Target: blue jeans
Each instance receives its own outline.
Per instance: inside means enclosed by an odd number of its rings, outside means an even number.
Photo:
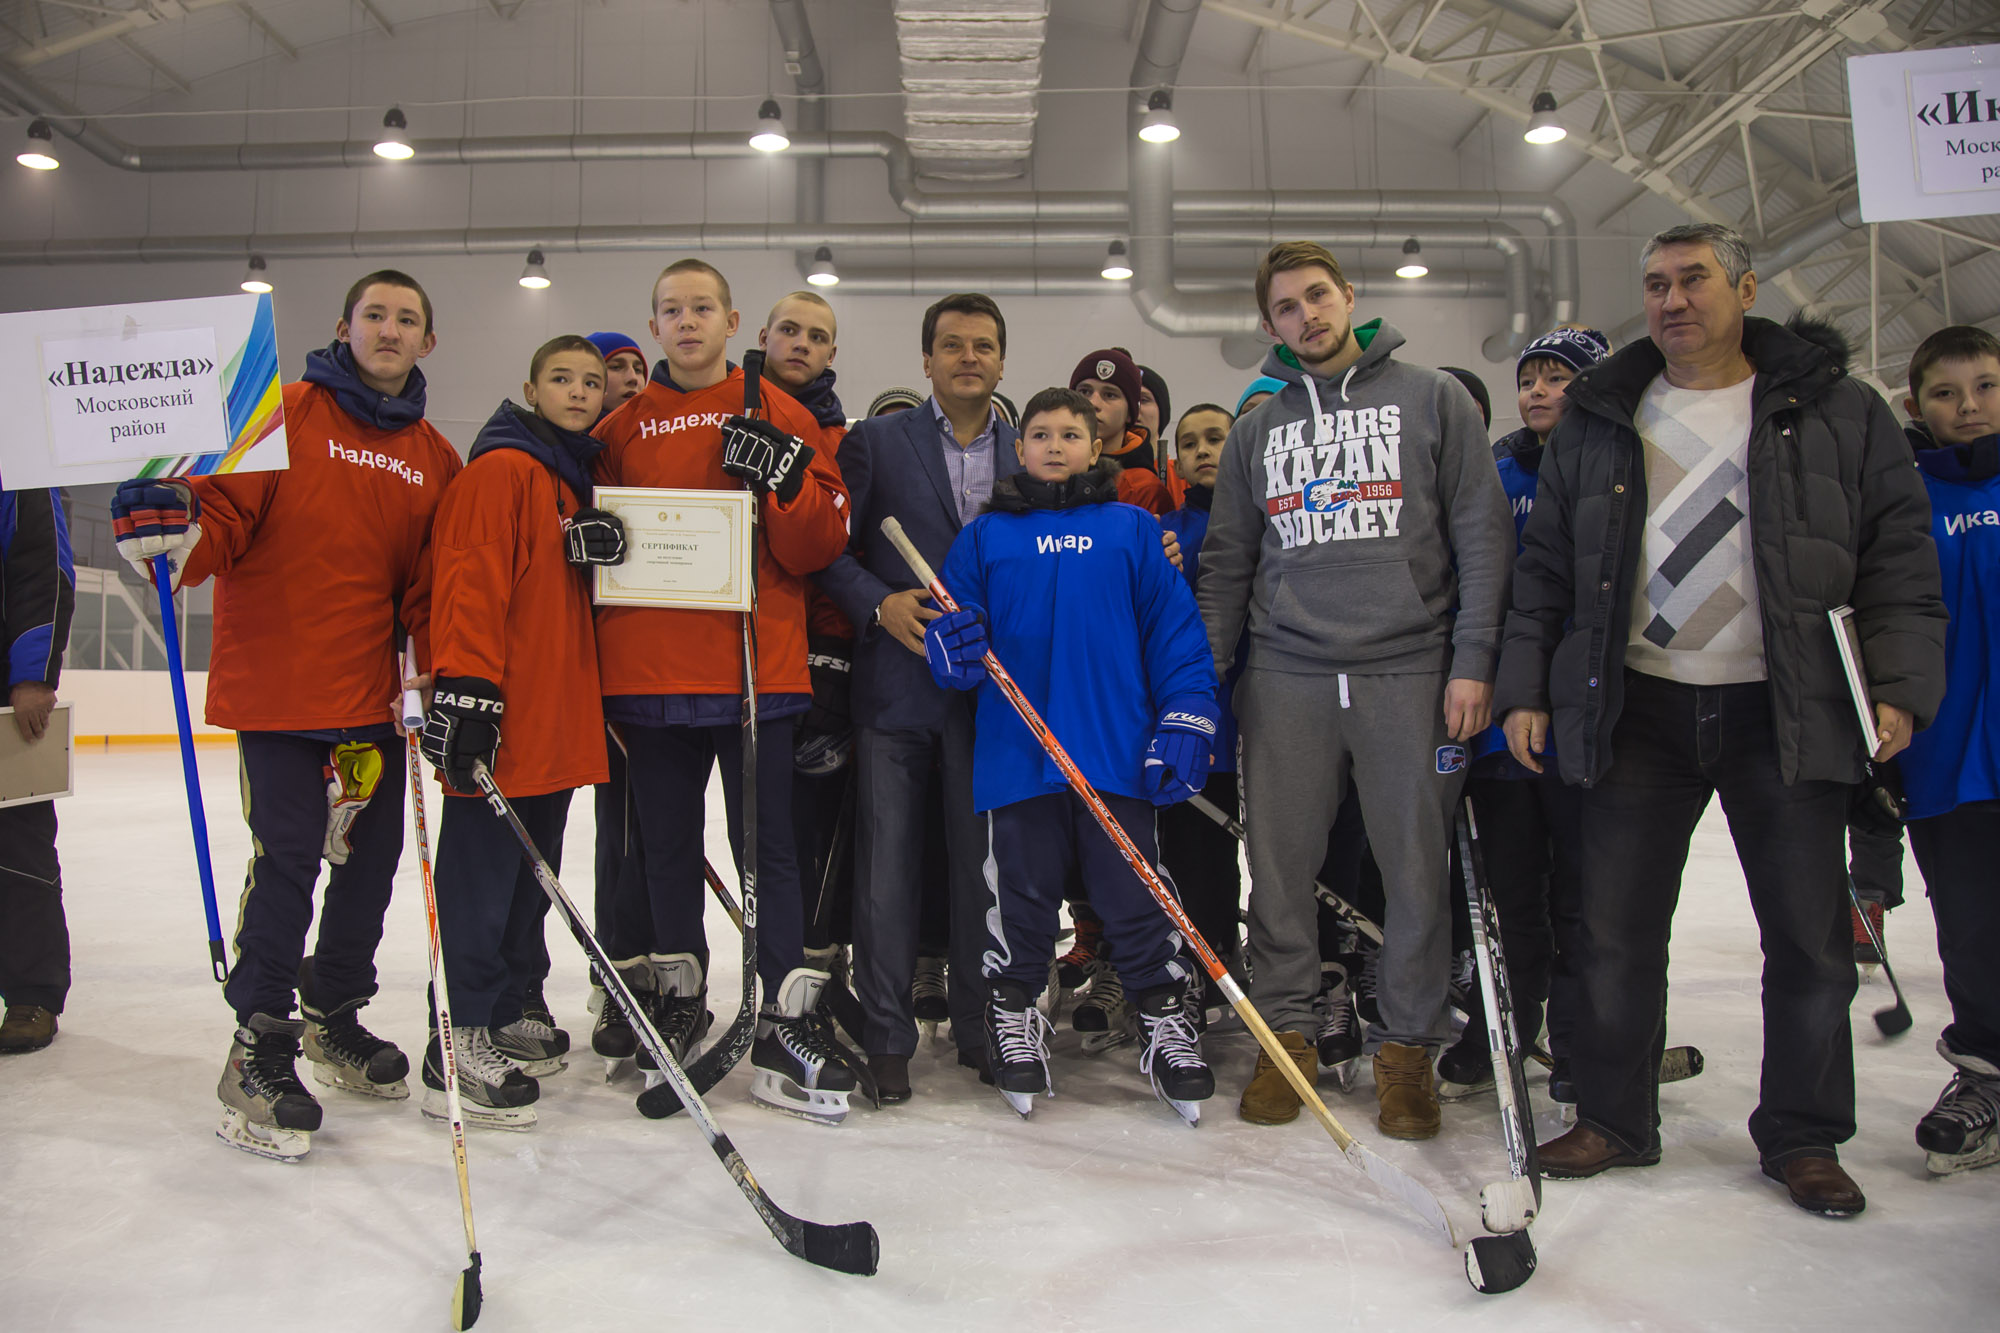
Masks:
[[[1775,1165],[1800,1156],[1830,1157],[1855,1132],[1853,1056],[1848,1011],[1857,986],[1845,885],[1845,820],[1848,786],[1830,781],[1782,781],[1766,683],[1697,687],[1627,671],[1625,704],[1611,737],[1612,765],[1601,780],[1583,793],[1582,999],[1571,1057],[1580,1120],[1626,1151],[1658,1151],[1658,1059],[1662,1051],[1669,933],[1692,833],[1711,797],[1720,796],[1759,926],[1763,955],[1764,1051],[1759,1100],[1748,1126],[1764,1162]]]

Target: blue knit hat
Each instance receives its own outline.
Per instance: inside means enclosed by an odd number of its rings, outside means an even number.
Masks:
[[[648,365],[648,358],[636,340],[623,334],[612,332],[599,332],[588,335],[587,340],[597,347],[601,355],[608,361],[610,357],[619,353],[629,351],[638,354],[642,366]]]
[[[1249,384],[1240,396],[1236,408],[1236,415],[1241,416],[1244,410],[1244,405],[1250,397],[1260,394],[1275,394],[1282,391],[1286,386],[1286,382],[1271,376],[1260,376]]]
[[[1611,352],[1609,340],[1602,332],[1594,329],[1567,326],[1557,328],[1531,341],[1522,351],[1517,359],[1517,367],[1531,360],[1548,359],[1557,361],[1580,373],[1606,358]]]

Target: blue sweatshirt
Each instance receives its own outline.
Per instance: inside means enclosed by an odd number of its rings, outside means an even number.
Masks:
[[[1117,466],[1104,465],[1057,488],[1019,475],[996,483],[991,506],[956,537],[939,576],[956,601],[985,608],[993,650],[1089,782],[1100,791],[1146,800],[1143,762],[1161,714],[1192,699],[1212,710],[1216,685],[1207,639],[1189,586],[1163,553],[1159,522],[1142,509],[1115,501]],[[1065,788],[1068,782],[990,679],[978,691],[973,796],[980,813]]]
[[[1198,586],[1201,547],[1207,532],[1213,491],[1211,487],[1189,484],[1185,489],[1185,505],[1161,517],[1162,528],[1174,533],[1181,546],[1182,572],[1191,591]],[[1233,716],[1233,687],[1247,660],[1247,645],[1240,643],[1231,669],[1218,688],[1219,719],[1215,746],[1213,772],[1233,772],[1236,767],[1238,729]]]
[[[1969,445],[1940,447],[1920,426],[1907,430],[1932,504],[1932,533],[1940,564],[1944,602],[1948,610],[1946,694],[1931,725],[1919,732],[1899,759],[1912,820],[1944,814],[1966,803],[2000,799],[2000,435],[1986,437]]]

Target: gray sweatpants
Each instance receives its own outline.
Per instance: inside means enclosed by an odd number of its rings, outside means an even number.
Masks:
[[[1387,902],[1377,995],[1381,1021],[1366,1034],[1370,1050],[1381,1043],[1440,1044],[1449,1034],[1447,1007],[1451,942],[1448,848],[1454,810],[1465,776],[1464,748],[1449,740],[1442,714],[1444,673],[1333,676],[1285,673],[1251,668],[1241,677],[1233,697],[1242,741],[1242,795],[1250,872],[1249,947],[1254,974],[1249,996],[1273,1030],[1315,1033],[1314,1001],[1321,978],[1313,882],[1326,854],[1328,834],[1353,774],[1372,851],[1382,873]]]

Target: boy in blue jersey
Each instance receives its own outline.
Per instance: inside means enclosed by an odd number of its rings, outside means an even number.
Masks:
[[[1103,924],[1105,942],[1125,990],[1135,996],[1144,1051],[1140,1062],[1158,1094],[1192,1122],[1214,1086],[1186,1001],[1193,969],[1180,954],[1181,940],[1144,886],[986,672],[981,660],[990,645],[1144,857],[1157,866],[1154,809],[1200,792],[1212,767],[1218,715],[1213,665],[1193,595],[1162,549],[1160,524],[1146,511],[1116,501],[1118,466],[1100,462],[1093,407],[1071,389],[1038,392],[1025,408],[1017,447],[1025,472],[995,484],[992,502],[953,542],[940,577],[962,607],[931,622],[924,637],[932,675],[942,687],[978,691],[973,780],[974,808],[987,817],[988,939],[981,970],[991,989],[985,1015],[991,1078],[1015,1110],[1026,1116],[1036,1094],[1051,1092],[1047,1061],[1048,1022],[1033,1003],[1044,985],[1066,881],[1075,867]]]
[[[1932,1173],[1947,1174],[2000,1162],[2000,895],[1992,870],[2000,855],[2000,341],[1976,326],[1951,326],[1930,335],[1912,357],[1906,410],[1918,420],[1907,430],[1928,492],[1948,615],[1946,692],[1935,719],[1899,758],[1908,801],[1910,842],[1932,901],[1945,987],[1954,1014],[1936,1047],[1954,1070],[1951,1082],[1915,1131]]]

